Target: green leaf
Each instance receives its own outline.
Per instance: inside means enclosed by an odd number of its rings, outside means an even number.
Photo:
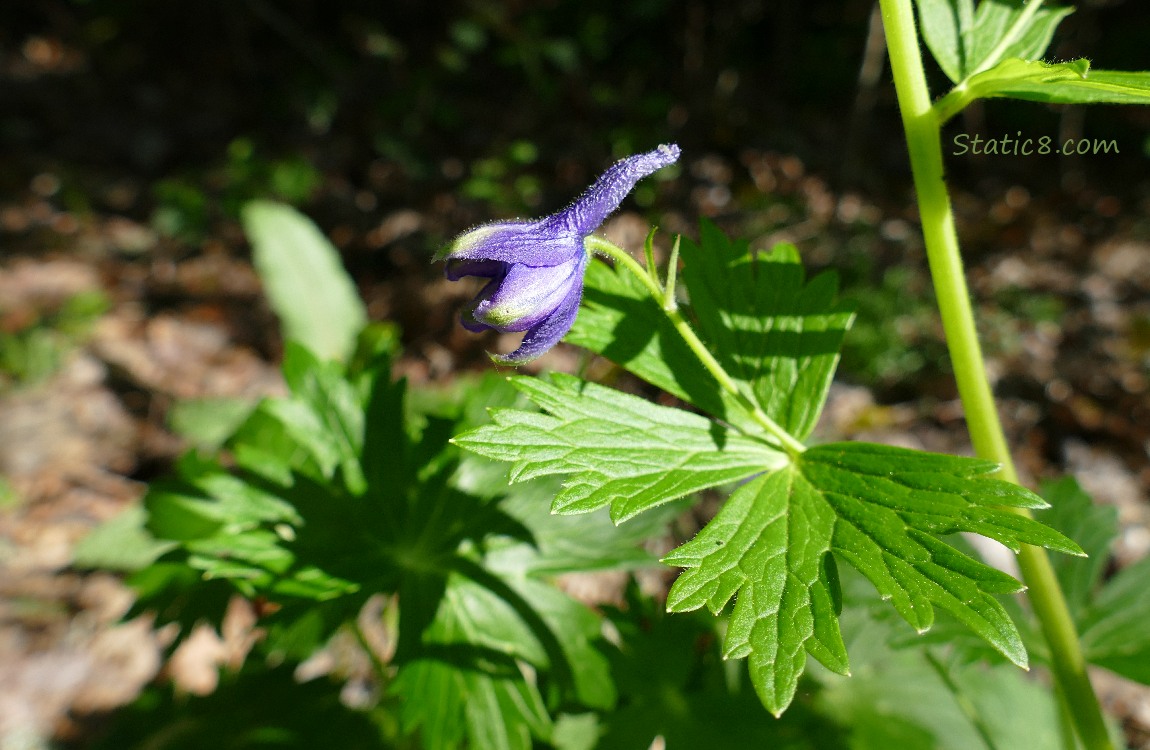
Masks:
[[[166,552],[176,546],[175,542],[156,539],[146,528],[147,515],[141,506],[132,506],[98,526],[78,543],[73,553],[73,565],[83,568],[100,568],[118,571],[136,571],[150,564]]]
[[[835,522],[833,510],[799,473],[784,469],[756,478],[736,491],[702,532],[667,556],[663,562],[687,568],[674,584],[668,596],[667,608],[678,613],[706,606],[717,615],[734,595],[738,595],[724,644],[725,658],[750,657],[751,678],[764,705],[778,717],[791,702],[809,653],[833,671],[845,674],[849,672],[846,650],[838,630],[832,599],[822,562],[829,550]]]
[[[965,663],[941,656],[950,652],[948,648],[906,648],[901,645],[903,638],[895,621],[875,616],[874,608],[880,606],[871,593],[865,600],[854,600],[846,607],[841,618],[844,635],[852,656],[852,675],[848,680],[815,667],[810,672],[822,689],[815,693],[814,704],[824,719],[850,728],[851,750],[964,750],[987,747],[987,736],[997,750],[1026,750],[1059,746],[1057,708],[1050,691],[1009,664]],[[939,675],[938,664],[948,671],[950,684]],[[981,734],[974,720],[978,720],[986,734]]]
[[[354,385],[348,381],[335,363],[321,361],[312,353],[296,343],[289,343],[286,348],[283,366],[284,377],[296,400],[272,402],[282,404],[303,404],[323,427],[317,428],[306,420],[293,435],[302,442],[308,442],[310,436],[303,431],[310,428],[316,441],[323,439],[323,453],[342,469],[345,484],[351,492],[358,494],[366,488],[366,481],[359,457],[363,450],[365,421],[363,400]],[[383,420],[390,422],[401,421],[392,416]]]
[[[1002,61],[992,68],[970,78],[965,87],[956,88],[936,103],[934,108],[940,120],[944,122],[977,98],[1007,97],[1045,103],[1066,104],[1093,104],[1100,103],[1123,104],[1150,104],[1150,71],[1133,72],[1100,70],[1091,70],[1089,60],[1083,59],[1055,64],[1011,58]]]
[[[853,319],[853,313],[835,303],[838,279],[831,273],[823,273],[806,283],[797,250],[791,245],[778,245],[769,253],[751,253],[746,242],[731,241],[710,222],[702,222],[699,244],[683,238],[681,251],[684,264],[682,275],[703,338],[726,370],[766,413],[799,441],[810,434],[823,407],[838,359],[842,341]]]
[[[189,454],[178,463],[179,481],[154,484],[147,496],[148,530],[166,541],[167,554],[132,577],[141,608],[157,609],[157,622],[176,621],[186,628],[202,619],[219,625],[228,597],[237,592],[270,604],[260,623],[270,634],[260,647],[276,659],[304,660],[357,617],[371,595],[388,594],[397,614],[395,654],[404,727],[422,732],[427,747],[528,748],[551,737],[551,717],[542,696],[565,708],[610,709],[615,693],[608,664],[600,649],[600,616],[538,578],[579,562],[574,552],[555,551],[544,533],[546,547],[532,548],[533,531],[501,507],[501,494],[465,492],[449,437],[455,423],[450,408],[412,416],[405,404],[404,384],[391,382],[385,355],[354,365],[354,375],[291,342],[282,365],[290,396],[265,400],[228,442],[239,468],[228,472],[220,462]],[[632,550],[638,537],[616,532],[587,546],[626,566],[648,558]],[[505,383],[503,392],[475,388],[471,399],[516,404],[521,397]],[[476,405],[467,401],[458,409],[471,415]],[[583,534],[602,532],[604,518]]]
[[[937,647],[945,653],[949,662],[956,665],[981,664],[1005,664],[1009,661],[1002,653],[980,637],[960,619],[945,609],[936,609],[935,620],[930,631],[922,634],[902,630],[898,636],[890,638],[890,645],[895,648],[918,650]],[[1017,627],[1032,666],[1036,663],[1049,665],[1049,650],[1040,628],[1018,596],[1001,596],[997,600]],[[947,543],[968,557],[981,559],[979,554],[966,538],[960,535],[952,535],[946,538]],[[872,598],[873,606],[873,616],[889,619],[897,614]],[[1067,556],[1067,559],[1080,561],[1084,558]],[[855,601],[860,599],[856,591],[852,593]],[[1064,556],[1054,556],[1055,561],[1061,561]],[[884,607],[881,615],[878,609]]]
[[[1150,619],[1150,588],[1146,585],[1150,577],[1150,558],[1144,558],[1138,562],[1120,571],[1101,591],[1085,612],[1080,625],[1083,648],[1088,661],[1110,669],[1130,679],[1150,685],[1150,628],[1146,627]]]
[[[570,475],[552,505],[553,511],[564,513],[586,512],[610,504],[612,519],[619,522],[657,505],[711,487],[745,478],[786,461],[783,455],[761,442],[732,433],[706,418],[679,410],[658,406],[639,398],[558,373],[548,379],[514,378],[513,385],[549,413],[543,414],[505,409],[493,411],[494,424],[463,433],[454,442],[481,455],[512,463],[512,483],[546,475]]]
[[[347,360],[354,350],[357,335],[367,322],[366,310],[358,295],[354,284],[342,266],[338,252],[311,221],[289,206],[267,201],[253,201],[245,206],[242,213],[244,229],[252,245],[254,265],[262,280],[270,303],[283,325],[285,338],[297,341],[324,359]]]
[[[1062,532],[1079,544],[1086,554],[1086,558],[1057,556],[1051,560],[1069,606],[1076,618],[1080,617],[1083,609],[1093,598],[1109,560],[1111,544],[1118,534],[1118,513],[1115,507],[1095,505],[1089,495],[1082,490],[1074,478],[1067,477],[1055,482],[1047,482],[1042,485],[1040,494],[1052,507],[1036,514],[1037,519]]]
[[[966,58],[965,37],[974,22],[974,0],[917,0],[920,34],[943,72],[954,82],[958,82],[963,76]]]
[[[157,538],[170,541],[183,542],[212,536],[223,529],[224,524],[212,502],[206,498],[184,491],[179,486],[166,486],[156,482],[150,488],[144,500],[148,515],[146,530]]]
[[[219,531],[230,532],[264,523],[296,522],[298,517],[291,506],[275,494],[228,473],[216,462],[188,453],[179,460],[176,467],[182,480],[153,483],[143,501],[149,512],[149,528],[160,538],[186,541],[206,538]]]
[[[988,79],[972,83],[978,87],[993,86],[993,92],[982,96],[1004,96],[1050,103],[1079,103],[1150,104],[1150,71],[1133,72],[1090,69],[1088,61],[1084,59],[1071,62],[1051,65],[1008,60],[1000,64],[1000,69],[987,70]]]
[[[821,750],[848,747],[845,732],[824,716],[810,710],[809,703],[818,686],[806,681],[800,692],[800,699],[778,720],[765,719],[743,663],[722,658],[719,635],[723,621],[702,613],[669,615],[660,602],[639,595],[631,589],[625,610],[611,612],[612,623],[619,634],[618,652],[614,656],[614,669],[620,693],[620,708],[604,717],[605,732],[597,747],[603,750],[630,750],[649,747],[661,736],[667,748],[705,748],[709,750],[743,750],[747,748],[769,748],[773,750]]]
[[[1017,628],[995,595],[1021,591],[1020,582],[967,556],[937,537],[969,531],[991,537],[1016,550],[1026,543],[1080,555],[1079,547],[1060,533],[1007,508],[1043,508],[1044,500],[1025,489],[989,476],[998,468],[993,462],[857,443],[821,445],[789,458],[703,418],[556,373],[547,379],[515,378],[511,382],[547,413],[496,409],[493,424],[461,434],[456,442],[485,456],[512,463],[512,482],[557,474],[569,477],[552,505],[558,511],[588,511],[610,503],[613,519],[624,519],[676,496],[759,474],[734,492],[718,515],[695,538],[663,560],[687,568],[669,593],[668,607],[676,612],[706,607],[717,614],[738,594],[724,645],[725,657],[750,657],[751,679],[765,706],[778,715],[790,704],[810,654],[834,671],[847,672],[847,657],[835,618],[840,605],[834,555],[856,567],[919,633],[933,625],[935,607],[943,608],[1007,658],[1024,667],[1028,658]]]
[[[766,413],[800,440],[811,432],[823,405],[845,333],[854,315],[834,301],[838,282],[833,274],[825,273],[806,283],[797,252],[792,246],[780,246],[770,253],[751,254],[745,242],[731,242],[713,224],[702,222],[700,244],[682,239],[683,277],[704,340],[749,397],[758,401]],[[721,387],[685,344],[649,292],[632,274],[594,263],[588,269],[583,308],[566,340],[600,354],[654,385],[728,423],[750,432],[761,430],[735,398]]]
[[[599,647],[601,640],[601,620],[594,612],[553,586],[536,579],[524,577],[507,578],[509,586],[518,593],[521,602],[529,603],[541,622],[536,621],[536,633],[543,631],[542,624],[552,634],[558,650],[549,661],[550,674],[565,680],[569,679],[573,695],[581,705],[604,710],[609,709],[615,704],[616,692],[607,659]],[[560,658],[566,663],[562,666],[553,663]],[[527,620],[535,620],[532,614]]]
[[[715,614],[738,595],[723,649],[728,657],[749,656],[753,683],[767,708],[778,715],[791,702],[808,653],[835,672],[847,672],[847,658],[838,629],[830,579],[823,561],[829,551],[857,568],[917,631],[927,631],[934,622],[934,606],[945,608],[1014,663],[1025,666],[1028,659],[1016,627],[993,595],[1015,592],[1023,588],[1015,579],[968,557],[935,536],[969,530],[995,539],[1016,550],[1023,542],[1079,554],[1078,546],[1057,532],[1002,507],[1043,507],[1043,500],[1020,486],[985,477],[997,467],[990,462],[856,442],[812,447],[791,466],[761,476],[736,491],[713,521],[694,539],[665,557],[665,562],[689,568],[672,586],[667,606],[677,612],[706,606]]]
[[[507,468],[500,463],[467,451],[460,459],[453,482],[460,490],[476,496],[497,498],[501,509],[529,530],[529,540],[508,538],[490,543],[485,560],[487,567],[498,573],[540,576],[600,570],[628,570],[659,565],[658,557],[642,548],[642,542],[664,535],[667,525],[683,511],[683,502],[668,503],[618,526],[613,523],[606,509],[584,514],[553,515],[549,511],[550,502],[561,490],[560,477],[542,478],[507,486]],[[454,412],[440,398],[434,407],[443,412],[460,414],[459,427],[472,429],[490,423],[489,408],[530,407],[530,402],[506,377],[490,372],[478,381],[465,381],[453,386]]]
[[[599,354],[653,385],[735,426],[755,431],[760,429],[731,395],[721,388],[713,376],[691,351],[645,286],[629,271],[612,268],[601,262],[591,262],[587,269],[582,307],[574,325],[565,340]]]
[[[557,717],[554,726],[552,737],[556,750],[594,750],[598,746],[601,729],[598,715],[594,713],[564,714]]]
[[[1008,35],[1012,34],[1011,40],[998,55],[998,59],[989,62],[993,65],[1004,58],[1016,58],[1027,60],[1037,60],[1043,56],[1059,23],[1073,11],[1074,7],[1054,6],[1042,6],[1023,28],[1016,29],[1015,25],[1024,12],[1030,0],[981,0],[972,24],[963,36],[964,56],[963,78],[986,66],[989,56]]]
[[[1043,501],[1031,492],[1010,483],[984,477],[998,467],[990,462],[859,443],[821,445],[803,454],[802,473],[834,509],[838,520],[831,545],[835,553],[859,570],[913,627],[921,632],[930,628],[934,621],[933,606],[944,607],[1013,662],[1025,667],[1026,655],[1016,628],[993,595],[1017,592],[1022,586],[1011,577],[970,558],[938,540],[936,536],[968,530],[997,540],[1017,552],[1023,542],[1077,554],[1078,547],[1059,533],[1002,507],[1043,507]]]
[[[289,484],[294,471],[320,481],[332,479],[339,468],[344,485],[357,495],[365,489],[367,480],[364,474],[365,404],[368,397],[362,395],[358,387],[346,379],[336,363],[321,361],[297,343],[291,342],[286,345],[283,366],[284,377],[292,393],[292,398],[264,399],[226,442],[240,466],[283,484]],[[398,414],[391,417],[381,414],[380,423],[396,422]]]
[[[462,747],[488,747],[501,750],[531,750],[533,737],[547,737],[551,729],[543,700],[535,686],[512,676],[510,664],[495,673],[484,668],[461,669],[443,661],[427,657],[414,662],[402,669],[392,685],[393,695],[400,698],[400,710],[404,731],[409,733],[419,730],[423,748],[430,750],[449,750]],[[465,738],[473,738],[474,744],[464,742]]]
[[[394,745],[381,743],[380,728],[369,712],[350,709],[341,698],[342,685],[326,677],[301,683],[294,677],[292,664],[269,668],[250,659],[239,674],[223,670],[219,687],[208,696],[191,695],[173,685],[147,687],[138,700],[109,716],[90,746],[96,750],[118,750],[150,748],[169,750],[202,750],[207,747],[222,750],[256,750],[329,747],[344,750],[376,750]]]
[[[201,572],[180,561],[169,561],[163,558],[127,577],[127,583],[138,597],[127,617],[134,617],[146,613],[151,614],[159,626],[173,621],[179,625],[175,641],[167,647],[172,650],[188,635],[196,625],[205,622],[217,624],[222,623],[229,601],[235,596],[235,587],[225,580],[205,580]]]
[[[1037,517],[1077,540],[1089,555],[1088,560],[1056,558],[1052,562],[1078,627],[1087,660],[1134,680],[1150,684],[1150,635],[1145,625],[1150,618],[1150,591],[1145,585],[1150,572],[1150,557],[1122,570],[1104,585],[1101,583],[1110,559],[1110,547],[1118,533],[1117,508],[1096,505],[1072,477],[1067,478],[1044,484],[1042,493],[1052,507]]]
[[[424,633],[421,657],[402,665],[390,691],[401,698],[400,713],[405,732],[419,730],[426,749],[461,747],[464,737],[470,738],[469,746],[513,750],[530,750],[533,738],[546,739],[551,731],[550,719],[535,680],[528,680],[513,658],[527,656],[538,665],[547,661],[542,648],[513,612],[505,612],[507,604],[484,588],[462,578],[451,579],[432,623]]]
[[[256,406],[254,400],[241,398],[204,398],[184,400],[175,403],[169,411],[167,419],[170,429],[200,448],[219,448],[239,427],[248,417]]]
[[[1024,30],[1003,52],[1003,59],[1015,57],[1026,60],[1038,60],[1043,58],[1046,54],[1057,28],[1064,19],[1076,10],[1071,6],[1057,6],[1044,5],[1036,13]],[[1027,0],[1019,3],[1017,12],[1021,13],[1022,6]],[[977,45],[972,42],[975,56],[977,54]],[[973,33],[977,34],[979,30],[977,24]]]
[[[685,501],[669,503],[619,525],[613,524],[607,509],[581,514],[554,515],[549,512],[549,504],[562,488],[558,478],[542,478],[511,486],[499,504],[504,512],[521,522],[530,532],[530,540],[507,539],[489,544],[485,561],[493,571],[538,576],[550,576],[576,572],[627,570],[659,566],[658,558],[641,546],[644,541],[662,536],[671,522],[684,511]],[[489,484],[506,482],[506,467],[476,456],[469,456],[461,462],[460,471],[470,476],[476,463],[486,463],[484,474],[464,480],[469,483],[484,477]]]
[[[921,36],[944,73],[955,83],[962,81],[984,66],[989,56],[1009,33],[1014,37],[999,53],[1000,58],[1013,57],[1035,61],[1043,56],[1059,23],[1073,11],[1072,7],[1041,7],[1023,28],[1012,28],[1027,6],[1026,0],[982,0],[975,12],[973,0],[916,0]]]

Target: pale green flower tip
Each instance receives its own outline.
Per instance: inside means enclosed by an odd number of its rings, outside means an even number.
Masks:
[[[532,361],[535,357],[524,357],[512,358],[509,356],[490,352],[486,352],[489,359],[494,365],[502,366],[519,367]]]
[[[474,250],[485,243],[487,239],[501,227],[497,225],[485,225],[467,231],[458,236],[445,248],[438,253],[434,258],[436,262],[448,259],[460,254]]]
[[[509,326],[521,320],[527,314],[527,310],[515,309],[509,306],[493,306],[483,310],[483,312],[474,316],[477,321],[495,328],[500,328]]]

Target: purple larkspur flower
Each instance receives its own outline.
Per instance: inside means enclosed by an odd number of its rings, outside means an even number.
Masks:
[[[468,276],[491,279],[460,316],[463,326],[472,331],[526,332],[520,346],[510,354],[492,356],[499,363],[518,365],[537,358],[557,343],[573,326],[581,299],[584,274],[589,257],[583,241],[612,213],[640,179],[678,160],[680,148],[672,143],[622,160],[609,167],[580,198],[563,210],[542,219],[487,223],[463,233],[435,258],[446,261],[445,276],[452,281]]]

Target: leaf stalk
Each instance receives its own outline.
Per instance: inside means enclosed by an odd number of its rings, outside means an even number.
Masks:
[[[675,275],[674,270],[669,270],[667,284],[663,287],[625,250],[605,239],[594,235],[588,235],[583,243],[589,252],[602,254],[610,258],[634,275],[645,285],[658,305],[688,346],[721,387],[735,397],[739,403],[764,430],[777,441],[782,449],[792,458],[796,458],[807,449],[804,445],[765,413],[760,406],[747,396],[700,339],[676,305],[667,303],[668,298],[673,302]],[[671,258],[673,264],[677,262],[678,241],[676,241]]]

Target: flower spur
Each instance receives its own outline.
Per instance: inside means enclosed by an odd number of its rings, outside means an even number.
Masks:
[[[639,180],[678,160],[680,148],[672,144],[623,159],[608,168],[588,190],[566,208],[542,219],[505,221],[485,224],[463,233],[435,258],[446,261],[445,276],[452,281],[468,276],[490,279],[461,315],[462,326],[472,331],[526,332],[519,347],[507,355],[491,355],[500,364],[520,365],[537,358],[556,344],[573,326],[582,296],[583,280],[589,256],[583,241],[614,211]]]

